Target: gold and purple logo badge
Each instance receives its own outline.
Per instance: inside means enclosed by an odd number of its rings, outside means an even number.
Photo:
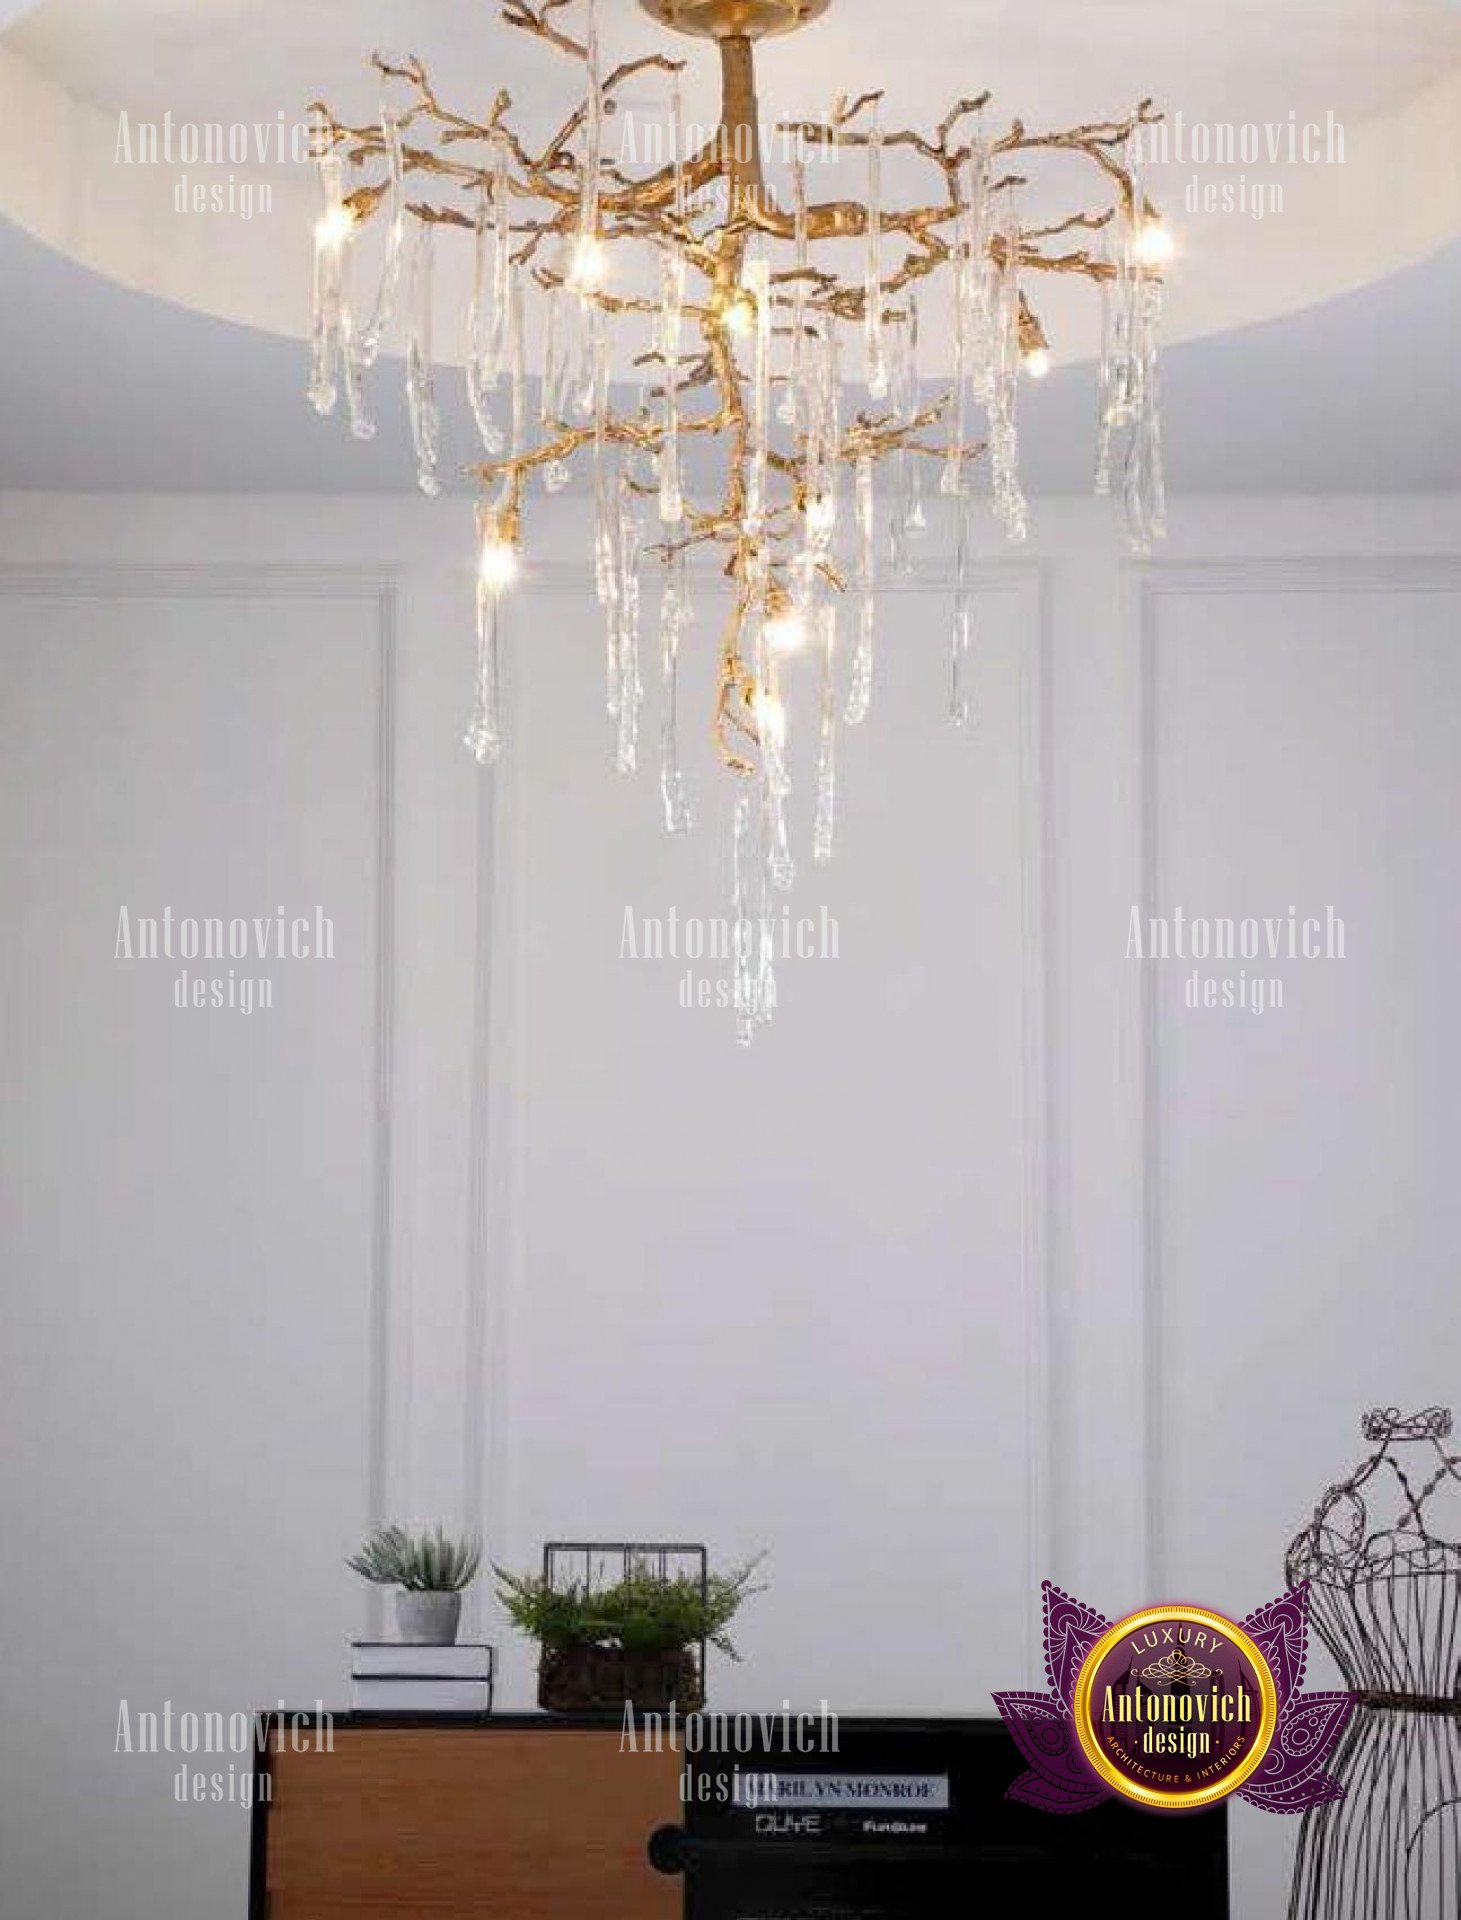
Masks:
[[[1047,1582],[1043,1585],[1045,1660],[1051,1693],[996,1693],[995,1703],[1029,1767],[1009,1788],[1008,1796],[1053,1812],[1081,1812],[1116,1793],[1156,1812],[1205,1808],[1233,1793],[1271,1812],[1297,1812],[1343,1795],[1324,1769],[1354,1706],[1350,1693],[1301,1693],[1307,1642],[1307,1585],[1298,1586],[1239,1623],[1209,1608],[1177,1603],[1148,1607],[1113,1622]]]

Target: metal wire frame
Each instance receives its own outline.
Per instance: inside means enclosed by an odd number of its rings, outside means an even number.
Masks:
[[[1461,1541],[1436,1529],[1461,1533],[1461,1457],[1444,1449],[1453,1427],[1451,1411],[1434,1406],[1414,1414],[1379,1408],[1365,1415],[1361,1432],[1376,1448],[1345,1480],[1327,1489],[1310,1523],[1290,1544],[1285,1562],[1288,1582],[1310,1581],[1310,1620],[1359,1700],[1329,1771],[1346,1787],[1346,1795],[1303,1816],[1288,1912],[1289,1920],[1457,1920],[1461,1913]]]
[[[584,1542],[546,1541],[543,1550],[543,1577],[548,1587],[556,1592],[575,1588],[586,1594],[627,1584],[634,1578],[651,1578],[664,1581],[682,1577],[698,1585],[702,1603],[708,1599],[708,1553],[705,1544],[684,1542]],[[703,1639],[698,1643],[701,1680],[706,1672],[707,1645]]]

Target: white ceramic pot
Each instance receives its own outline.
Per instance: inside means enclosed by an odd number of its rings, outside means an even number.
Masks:
[[[462,1602],[461,1592],[413,1591],[403,1589],[396,1592],[395,1603],[398,1630],[402,1641],[410,1644],[454,1645],[458,1629]]]

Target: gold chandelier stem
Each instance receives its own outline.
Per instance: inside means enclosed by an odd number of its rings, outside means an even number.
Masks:
[[[729,216],[732,220],[744,217],[754,218],[761,211],[764,198],[764,180],[759,139],[759,116],[755,82],[753,44],[745,35],[729,35],[719,40],[722,69],[721,151],[729,192]]]

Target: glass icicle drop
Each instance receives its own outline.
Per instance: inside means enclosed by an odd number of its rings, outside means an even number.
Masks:
[[[792,159],[794,260],[795,274],[791,296],[790,345],[787,377],[778,410],[778,418],[787,426],[805,425],[810,411],[810,383],[807,378],[806,325],[807,274],[809,266],[809,244],[805,154],[799,141]]]
[[[790,851],[785,805],[790,789],[787,756],[787,714],[781,691],[779,666],[766,639],[766,623],[763,617],[758,628],[755,715],[760,754],[766,871],[772,887],[788,890],[794,881],[794,864]]]
[[[957,505],[956,572],[950,640],[948,717],[951,724],[962,728],[970,722],[972,711],[968,682],[969,657],[973,639],[974,621],[971,577],[973,528],[973,502],[971,496],[964,496]]]
[[[872,123],[867,142],[866,257],[864,279],[864,336],[866,381],[871,396],[878,400],[888,393],[889,376],[885,353],[883,305],[881,279],[882,194],[881,181],[883,141],[880,106],[874,102]]]
[[[441,491],[438,467],[440,444],[440,425],[434,386],[433,335],[435,221],[418,220],[412,253],[410,326],[406,362],[406,386],[413,444],[416,457],[418,485],[423,493],[434,496]]]
[[[746,290],[754,304],[754,329],[750,449],[747,472],[744,520],[748,535],[760,534],[766,510],[766,486],[771,419],[771,303],[769,262],[760,256],[747,262],[744,272]]]
[[[672,835],[688,831],[694,820],[680,763],[678,744],[678,667],[681,639],[692,618],[683,548],[666,556],[660,613],[661,690],[660,783],[666,831]]]
[[[405,250],[407,219],[403,173],[403,159],[400,110],[383,99],[380,114],[381,139],[387,166],[386,223],[385,252],[376,298],[369,318],[356,331],[356,354],[360,368],[369,368],[376,360],[386,330],[395,314]]]
[[[474,712],[464,742],[480,766],[493,765],[500,753],[502,743],[499,652],[502,595],[505,582],[494,561],[500,554],[504,536],[498,513],[485,505],[478,508],[478,563],[476,589],[477,651]]]
[[[641,585],[640,574],[641,558],[640,535],[633,493],[626,474],[620,472],[617,490],[617,593],[611,611],[616,633],[618,722],[615,764],[618,771],[627,775],[636,771],[642,687],[640,666]]]
[[[501,452],[504,436],[493,410],[493,393],[503,371],[510,275],[510,222],[505,142],[495,141],[491,187],[480,197],[475,225],[472,293],[469,311],[466,374],[469,403],[484,450],[492,455]]]
[[[318,155],[321,212],[315,225],[310,345],[309,403],[319,415],[332,413],[338,398],[336,363],[341,351],[345,253],[351,241],[352,219],[344,200],[344,170],[341,155],[326,147]],[[317,141],[327,138],[323,133],[316,133]]]
[[[660,255],[661,293],[657,347],[663,374],[663,412],[658,481],[658,507],[660,520],[668,526],[678,525],[684,518],[680,449],[678,374],[682,312],[685,284],[685,260],[676,248]]]
[[[836,657],[837,611],[835,603],[828,599],[817,608],[817,630],[819,642],[819,730],[813,829],[813,860],[824,865],[831,860],[834,848],[836,801]]]
[[[855,584],[858,596],[858,636],[855,644],[845,718],[848,725],[858,725],[865,719],[870,707],[874,667],[874,648],[876,623],[875,530],[876,519],[872,455],[866,452],[857,455],[855,480],[856,546]]]

